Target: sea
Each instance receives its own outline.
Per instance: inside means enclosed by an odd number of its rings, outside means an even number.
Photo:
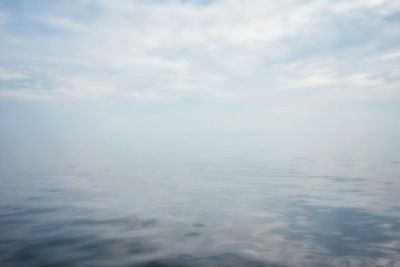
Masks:
[[[157,267],[168,266],[223,266],[273,267],[378,266],[400,267],[400,135],[393,133],[360,133],[265,132],[189,132],[113,133],[100,135],[93,133],[54,136],[50,134],[14,135],[2,136],[0,141],[0,267],[139,266]]]

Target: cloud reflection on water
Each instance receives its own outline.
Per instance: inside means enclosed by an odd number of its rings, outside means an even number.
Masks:
[[[340,160],[321,157],[310,158],[290,155],[254,153],[246,158],[239,147],[218,150],[211,158],[207,148],[204,155],[196,151],[168,158],[152,156],[150,161],[142,159],[129,150],[125,156],[118,148],[114,154],[102,147],[84,154],[80,146],[73,148],[61,159],[40,159],[41,165],[36,165],[35,157],[28,157],[34,164],[7,166],[0,171],[1,184],[7,188],[0,196],[0,260],[2,267],[59,266],[197,266],[202,267],[225,266],[303,266],[316,267],[335,266],[400,267],[400,220],[397,177],[400,172],[396,164],[371,160]]]

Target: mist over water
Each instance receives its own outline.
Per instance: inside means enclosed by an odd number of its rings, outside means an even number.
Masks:
[[[400,267],[400,0],[254,0],[250,1],[236,0],[0,0],[0,267],[269,267]]]
[[[1,266],[334,266],[400,266],[400,164],[399,143],[394,135],[361,134],[203,133],[152,133],[120,137],[32,138],[20,140],[16,137],[3,137],[0,155],[0,258]]]

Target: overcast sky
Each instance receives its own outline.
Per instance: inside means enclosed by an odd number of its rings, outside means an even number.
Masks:
[[[0,127],[5,131],[60,129],[138,130],[286,130],[381,130],[390,132],[400,129],[400,1],[388,0],[318,0],[312,1],[281,0],[277,1],[257,0],[63,0],[0,0]]]

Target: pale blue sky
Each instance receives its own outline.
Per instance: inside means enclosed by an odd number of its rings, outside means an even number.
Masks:
[[[216,0],[212,1],[92,0],[45,1],[41,0],[0,0],[0,125],[4,132],[67,130],[93,129],[117,131],[154,130],[239,130],[262,131],[274,129],[287,131],[300,130],[381,130],[391,132],[400,128],[400,2],[391,0],[296,1],[292,0],[268,1]]]

